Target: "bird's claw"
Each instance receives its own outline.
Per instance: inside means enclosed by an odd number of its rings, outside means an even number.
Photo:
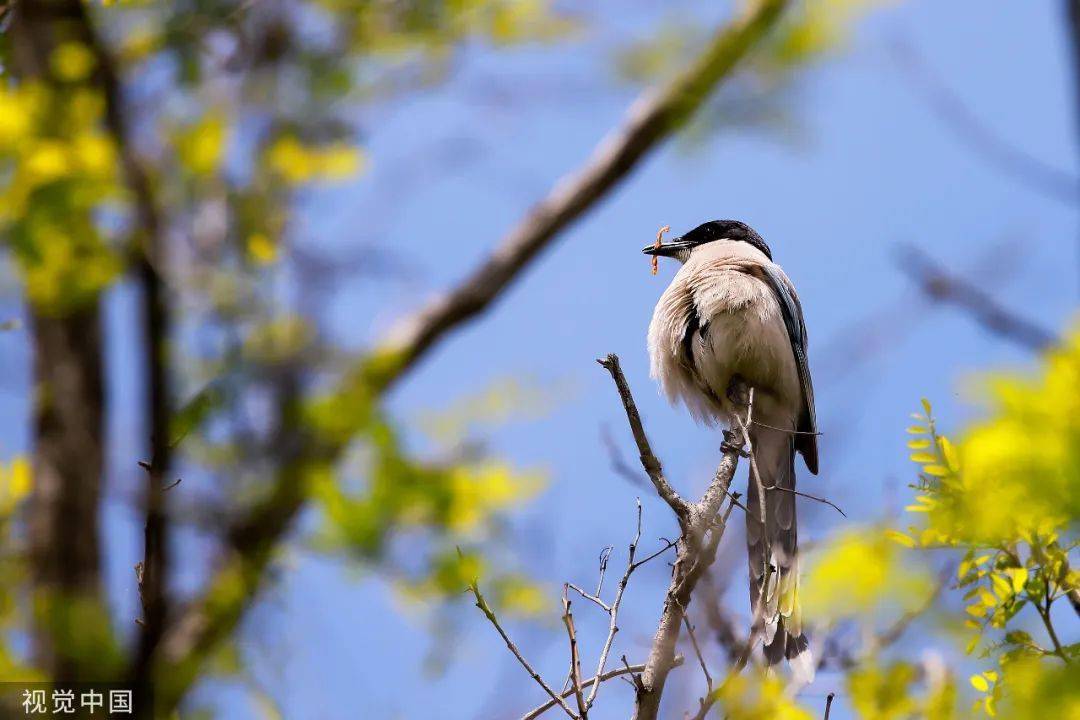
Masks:
[[[734,404],[741,407],[746,407],[750,404],[749,386],[741,375],[736,374],[732,376],[727,388],[726,393],[729,400]]]
[[[731,431],[724,431],[724,439],[719,448],[724,452],[736,452],[740,457],[749,458],[750,454],[745,450],[742,442],[736,442],[737,435]]]

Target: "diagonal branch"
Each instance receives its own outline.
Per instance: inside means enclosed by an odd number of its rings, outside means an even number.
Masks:
[[[574,719],[579,718],[565,702],[564,697],[554,691],[524,657],[502,627],[493,611],[480,591],[476,580],[469,584],[469,590],[474,596],[476,605],[495,628],[511,652],[528,673],[559,706],[566,712],[569,717]],[[578,696],[580,703],[581,687],[580,679],[578,675],[572,692]],[[577,640],[573,640],[575,647]],[[569,629],[573,625],[567,625]],[[568,612],[568,601],[566,612]],[[571,630],[571,637],[574,637]]]
[[[447,331],[485,310],[555,236],[590,209],[634,169],[644,156],[686,122],[705,102],[713,88],[725,78],[775,23],[787,0],[761,0],[748,12],[718,31],[696,61],[665,86],[644,93],[631,105],[622,125],[603,138],[584,167],[558,181],[545,199],[535,205],[483,263],[456,288],[437,298],[393,329],[378,351],[382,357],[369,378],[377,388],[386,388],[407,372]]]
[[[991,295],[980,288],[950,273],[922,251],[913,246],[903,246],[898,261],[899,268],[914,281],[925,295],[938,302],[953,305],[966,312],[983,328],[994,334],[1014,342],[1030,350],[1043,351],[1056,344],[1059,340],[1054,333],[1014,313],[997,302]]]
[[[581,169],[558,182],[545,199],[532,208],[470,276],[412,316],[405,319],[344,378],[336,394],[346,398],[377,399],[452,331],[487,310],[501,294],[560,233],[602,199],[652,151],[700,108],[708,96],[775,24],[788,0],[762,0],[717,33],[694,63],[666,85],[646,92],[631,106],[622,125],[603,139]],[[173,708],[195,679],[203,662],[235,629],[260,586],[274,547],[283,539],[307,498],[303,488],[304,465],[335,463],[347,444],[346,440],[318,443],[307,437],[301,453],[277,471],[267,496],[238,521],[232,533],[234,552],[213,574],[202,595],[189,604],[169,625],[160,644],[164,650],[154,673],[163,691],[159,699],[164,714]]]
[[[651,480],[658,495],[668,504],[679,520],[680,528],[684,530],[689,519],[690,507],[669,484],[663,473],[662,465],[653,452],[643,427],[641,419],[634,400],[616,355],[610,354],[605,358],[597,361],[610,373],[617,387],[632,432],[639,451],[642,465]]]

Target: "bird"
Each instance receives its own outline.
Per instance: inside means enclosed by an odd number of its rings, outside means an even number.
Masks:
[[[678,260],[681,266],[657,303],[647,332],[651,374],[672,404],[681,402],[696,420],[707,425],[723,424],[740,435],[752,403],[752,420],[747,428],[752,458],[745,504],[751,607],[768,667],[787,659],[796,679],[812,681],[814,667],[800,609],[794,455],[800,453],[809,472],[818,474],[817,430],[813,387],[807,357],[807,332],[801,304],[791,280],[774,260],[767,242],[744,221],[713,219],[668,242],[645,246],[644,254]],[[764,525],[761,520],[761,502],[765,509]]]

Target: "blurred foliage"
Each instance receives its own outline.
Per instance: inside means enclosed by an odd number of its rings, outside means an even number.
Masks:
[[[804,613],[818,623],[827,623],[853,616],[886,617],[897,612],[907,612],[922,606],[932,589],[932,582],[922,567],[901,556],[900,549],[878,529],[844,531],[829,539],[816,556],[807,574],[803,596]]]
[[[54,69],[71,92],[52,92],[45,84],[35,81],[0,87],[0,234],[11,249],[22,272],[29,300],[45,310],[60,314],[93,298],[122,269],[118,251],[99,211],[120,198],[117,157],[113,141],[103,127],[104,100],[99,93],[82,83],[94,63],[86,48],[73,42],[61,45],[53,55]]]
[[[14,525],[17,511],[29,494],[31,481],[30,461],[26,457],[18,456],[6,463],[0,462],[0,575],[4,580],[0,585],[0,639],[7,638],[21,625],[25,624],[25,614],[20,607],[18,590],[25,578],[26,570],[19,554],[19,544]],[[37,676],[20,656],[9,647],[9,643],[0,641],[0,678],[23,677],[32,678]]]
[[[1030,374],[1000,373],[985,376],[979,384],[988,411],[951,441],[939,431],[928,400],[907,430],[911,460],[919,466],[914,499],[906,509],[911,522],[904,529],[872,528],[840,532],[812,554],[803,593],[806,617],[819,626],[815,632],[836,633],[845,623],[858,625],[861,644],[841,665],[851,709],[857,717],[869,719],[991,717],[1020,718],[1080,718],[1080,642],[1067,643],[1059,625],[1066,624],[1074,637],[1080,610],[1080,576],[1069,562],[1077,547],[1077,496],[1080,491],[1080,331],[1075,331],[1040,360],[1039,368]],[[928,611],[935,617],[934,643],[921,651],[918,661],[904,659],[904,650],[889,648],[906,626]],[[952,558],[951,592],[938,599],[928,572],[944,552]],[[985,668],[964,680],[960,663],[946,664],[949,653],[971,655],[968,663]],[[771,685],[750,675],[740,681],[768,698]]]
[[[732,720],[812,720],[815,716],[797,704],[786,691],[784,681],[774,674],[754,671],[746,674],[730,675],[727,680],[714,692],[719,699],[718,707],[725,711],[726,717]]]
[[[341,347],[320,328],[317,289],[324,275],[339,272],[333,259],[295,250],[306,238],[302,212],[319,193],[362,176],[370,162],[364,143],[365,106],[422,89],[447,77],[457,53],[472,43],[500,47],[566,40],[578,22],[546,0],[493,0],[370,2],[363,0],[302,0],[265,4],[242,1],[184,0],[168,3],[125,2],[87,3],[85,7],[122,84],[125,138],[107,121],[101,58],[96,49],[77,43],[60,43],[41,78],[18,77],[11,35],[0,35],[0,242],[17,268],[27,297],[40,311],[65,314],[96,298],[128,271],[142,240],[134,231],[142,200],[126,186],[122,150],[143,165],[161,222],[161,263],[175,332],[169,343],[177,398],[169,435],[191,489],[207,478],[195,515],[233,518],[264,497],[276,472],[297,472],[316,510],[303,535],[312,547],[344,556],[384,573],[411,597],[431,603],[459,597],[466,579],[482,573],[493,588],[492,601],[515,613],[535,614],[542,602],[534,585],[493,542],[509,511],[538,492],[543,479],[456,443],[467,421],[448,416],[438,420],[444,450],[429,453],[380,405],[367,374],[340,392],[328,392],[363,356]],[[0,526],[5,548],[17,547],[22,528],[11,519],[30,484],[27,463],[0,467]],[[5,554],[0,594],[0,630],[29,626],[13,614],[25,567],[20,556]],[[212,589],[209,605],[226,607],[250,586],[247,578],[226,576]],[[506,386],[475,402],[489,409],[502,404],[495,422],[505,422],[516,403],[496,397]],[[21,656],[0,641],[0,677],[11,677]],[[293,436],[318,449],[296,469]],[[84,632],[85,641],[107,655],[115,649],[111,639]],[[71,609],[61,620],[108,627]],[[211,670],[237,677],[236,661]]]
[[[692,150],[721,131],[736,130],[762,134],[790,143],[800,143],[804,134],[792,98],[797,92],[795,80],[807,69],[842,50],[854,26],[866,14],[891,4],[891,0],[797,0],[770,36],[754,50],[744,68],[726,81],[708,104],[683,131],[681,145]],[[619,49],[614,60],[618,77],[635,84],[648,84],[673,75],[708,42],[711,30],[708,26],[673,13],[654,32]]]

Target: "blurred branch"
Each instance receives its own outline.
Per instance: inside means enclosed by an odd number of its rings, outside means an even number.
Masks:
[[[726,588],[716,586],[716,571],[711,571],[704,575],[702,581],[707,584],[707,589],[701,593],[701,605],[704,612],[705,618],[714,639],[724,652],[729,663],[735,662],[741,649],[741,641],[738,636],[738,627],[737,622],[722,602]]]
[[[607,450],[612,470],[632,484],[647,488],[649,487],[648,479],[640,475],[640,472],[630,467],[624,458],[618,446],[612,438],[609,428],[605,425],[601,429],[601,440]]]
[[[1000,304],[988,293],[977,286],[951,274],[921,250],[911,245],[903,245],[900,250],[897,266],[913,280],[927,297],[937,302],[953,305],[969,314],[980,326],[992,333],[1034,351],[1044,351],[1058,342],[1055,334],[1013,313]]]
[[[955,574],[955,567],[949,564],[939,572],[933,590],[924,602],[917,607],[902,614],[892,623],[878,632],[865,637],[862,649],[856,650],[826,641],[817,663],[817,670],[834,669],[849,672],[866,659],[880,653],[899,642],[915,622],[932,609],[946,588],[948,588]]]
[[[1045,196],[1061,201],[1073,206],[1080,195],[1080,179],[1067,172],[1043,162],[1011,144],[988,128],[954,91],[938,79],[911,44],[898,37],[891,44],[892,54],[897,65],[938,118],[960,142],[966,145],[980,157],[1008,176]],[[1068,0],[1073,6],[1076,0]]]
[[[105,403],[100,297],[98,293],[73,308],[45,308],[31,302],[29,309],[33,346],[32,487],[26,520],[33,593],[33,642],[36,661],[48,678],[69,681],[96,679],[111,672],[107,656],[89,657],[82,649],[90,639],[73,637],[76,609],[98,611],[103,620],[100,627],[86,628],[96,639],[112,641],[102,594],[99,519],[104,449]],[[51,100],[87,90],[82,81],[76,84],[56,76],[53,52],[64,43],[88,43],[84,9],[78,0],[26,0],[5,11],[4,22],[9,22],[4,63],[14,76],[27,84],[38,82]]]
[[[694,64],[663,87],[647,92],[636,100],[630,108],[622,125],[602,140],[581,170],[558,181],[546,198],[532,208],[522,221],[506,235],[494,252],[463,282],[396,326],[375,352],[383,360],[367,378],[377,390],[384,390],[406,373],[446,332],[485,310],[555,236],[597,203],[627,175],[645,155],[680,127],[704,102],[714,87],[723,80],[777,21],[786,0],[760,0],[751,11],[719,30]]]
[[[167,592],[169,556],[165,489],[172,456],[169,434],[170,415],[168,381],[167,344],[170,331],[170,318],[165,285],[158,271],[165,253],[161,245],[162,217],[150,178],[135,150],[127,120],[122,86],[112,58],[99,37],[82,5],[78,17],[89,48],[95,59],[96,79],[105,101],[105,121],[119,154],[125,179],[134,199],[136,224],[132,246],[137,251],[135,266],[142,293],[144,368],[146,374],[145,415],[149,425],[150,449],[144,505],[144,556],[136,571],[143,614],[138,645],[130,673],[134,686],[141,688],[147,685],[150,675],[150,660],[164,632],[168,614]]]
[[[544,200],[537,204],[471,275],[410,318],[405,319],[350,372],[336,392],[341,397],[378,398],[403,376],[437,343],[462,324],[484,312],[555,237],[609,193],[650,152],[697,111],[713,88],[725,78],[776,22],[787,0],[761,0],[749,11],[719,30],[699,58],[685,71],[664,86],[644,94],[630,107],[623,125],[604,138],[581,170],[559,181]],[[230,533],[234,554],[214,572],[205,589],[168,628],[162,642],[164,655],[156,670],[160,704],[165,713],[174,706],[196,677],[200,666],[237,625],[258,590],[274,546],[283,538],[307,498],[303,488],[304,465],[334,463],[343,451],[348,440],[321,443],[302,437],[304,452],[279,469],[266,496],[237,521]],[[714,515],[724,494],[715,498]]]

